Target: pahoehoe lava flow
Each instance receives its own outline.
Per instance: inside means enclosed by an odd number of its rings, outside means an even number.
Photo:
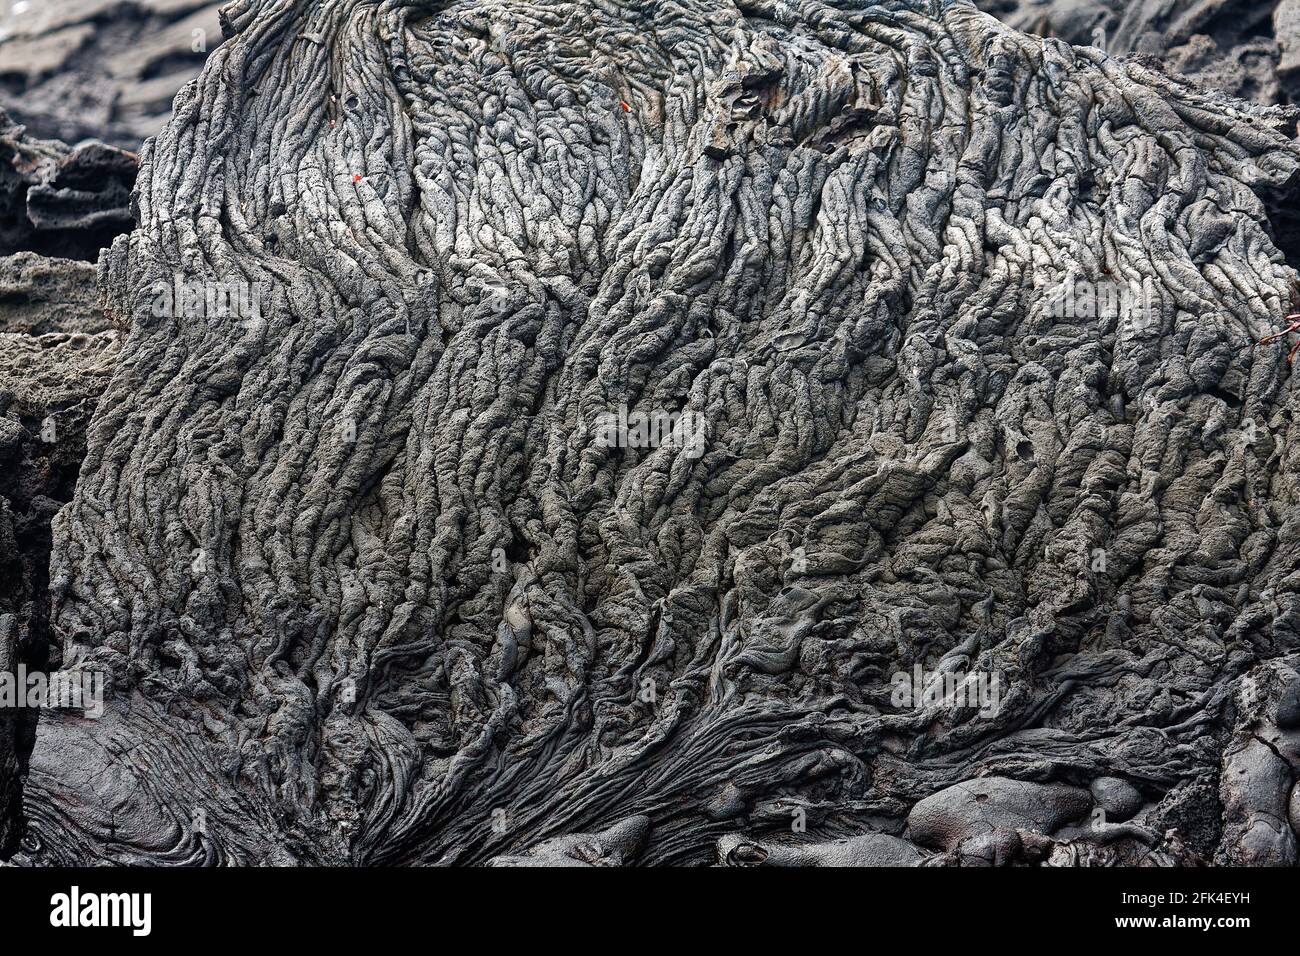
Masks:
[[[1300,819],[1300,461],[1289,443],[1296,398],[1286,339],[1262,343],[1297,306],[1295,279],[1269,214],[1300,180],[1297,110],[1275,95],[1239,99],[1131,57],[1018,31],[963,0],[236,0],[219,11],[223,37],[140,154],[129,211],[135,225],[100,255],[97,278],[110,325],[70,342],[97,393],[74,489],[50,506],[47,608],[50,668],[105,677],[103,716],[45,709],[20,747],[0,736],[0,782],[17,780],[15,864],[972,865],[1296,865]],[[0,608],[0,671],[17,661],[20,608]],[[185,290],[243,289],[226,309]]]

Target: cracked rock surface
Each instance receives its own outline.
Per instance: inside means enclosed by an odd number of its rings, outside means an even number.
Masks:
[[[245,863],[1101,865],[1293,864],[1300,751],[1300,521],[1289,436],[1295,402],[1286,341],[1257,345],[1291,311],[1294,279],[1267,214],[1300,170],[1293,108],[1205,91],[1136,60],[1016,31],[965,2],[456,3],[237,0],[221,12],[227,38],[140,157],[135,228],[99,261],[110,319],[128,327],[89,425],[73,500],[53,518],[48,615],[60,666],[109,674],[104,718],[45,712],[34,730],[16,863]],[[899,702],[899,674],[946,677],[945,693]],[[217,309],[183,290],[234,289],[257,308]],[[679,423],[672,435],[638,429],[639,416]],[[988,696],[954,699],[980,680]]]

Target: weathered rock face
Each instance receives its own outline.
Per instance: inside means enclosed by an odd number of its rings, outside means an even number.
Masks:
[[[1291,111],[1207,94],[1136,63],[1013,31],[965,3],[452,4],[238,2],[225,12],[231,33],[141,160],[137,230],[101,262],[110,307],[131,329],[91,427],[74,501],[55,518],[51,601],[64,666],[108,670],[114,690],[104,720],[42,717],[25,786],[26,862],[416,862],[1092,864],[1295,861],[1284,829],[1300,757],[1284,724],[1297,655],[1297,509],[1286,344],[1255,345],[1289,311],[1294,274],[1271,239],[1262,193],[1286,190],[1300,167]],[[1105,818],[1117,781],[1129,786],[1120,823]]]
[[[220,42],[219,3],[201,0],[0,0],[0,106],[39,136],[73,142],[92,137],[132,151],[167,122],[174,94],[197,74],[209,50]]]
[[[32,604],[45,605],[50,521],[59,507],[70,499],[84,447],[84,435],[100,393],[111,375],[118,345],[118,333],[109,331],[92,334],[51,333],[38,336],[0,331],[0,451],[6,466],[0,481],[0,536],[7,547],[0,549],[0,560],[7,562],[0,580],[0,610],[17,614],[23,622],[33,618]],[[19,635],[26,645],[28,634]]]
[[[220,43],[219,3],[197,0],[0,0],[0,106],[38,135],[73,142],[92,137],[133,151],[169,119],[174,94],[196,76],[209,51]],[[976,5],[1021,31],[1101,48],[1115,56],[1142,55],[1204,87],[1267,104],[1295,102],[1300,61],[1300,0],[1216,0],[1212,2],[1135,0],[981,0]]]
[[[983,0],[977,5],[1020,30],[1099,48],[1115,56],[1137,54],[1204,87],[1266,104],[1295,102],[1297,91],[1294,60],[1300,53],[1300,21],[1291,12],[1293,0],[1281,3],[1270,0],[1127,0]]]
[[[97,306],[92,265],[21,253],[0,259],[0,674],[14,674],[20,664],[43,672],[57,662],[60,649],[48,640],[48,570],[53,516],[70,498],[85,447],[85,431],[96,403],[111,374],[119,338]],[[37,712],[11,709],[15,702],[6,700],[0,708],[0,856],[12,851],[17,839],[18,757],[31,743]]]
[[[137,170],[136,155],[91,140],[71,149],[61,142],[32,139],[0,109],[0,256],[25,251],[62,259],[97,260],[101,249],[132,226],[130,198]]]
[[[138,167],[135,155],[91,141],[72,149],[61,142],[32,139],[0,109],[0,676],[21,664],[44,668],[51,659],[47,621],[51,518],[69,500],[85,446],[84,430],[110,372],[118,344],[112,322],[100,307],[93,264],[102,246],[131,226],[130,193]],[[34,726],[35,712],[13,713],[7,700],[0,702],[0,857],[14,847],[18,757]]]
[[[27,251],[0,259],[0,331],[11,334],[39,335],[57,331],[90,333],[111,330],[112,322],[99,307],[95,266],[87,262],[43,257]]]

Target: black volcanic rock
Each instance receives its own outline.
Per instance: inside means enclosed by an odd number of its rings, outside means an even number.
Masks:
[[[131,195],[138,163],[135,155],[91,140],[72,149],[61,142],[31,139],[24,130],[0,110],[0,256],[28,250],[52,257],[95,261],[103,247],[132,226]]]

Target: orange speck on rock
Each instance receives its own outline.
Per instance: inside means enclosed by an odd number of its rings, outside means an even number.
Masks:
[[[354,174],[354,182],[360,182],[362,178],[363,177],[359,174]]]
[[[631,106],[625,101],[620,101],[620,104],[623,110],[629,112],[631,111]]]

